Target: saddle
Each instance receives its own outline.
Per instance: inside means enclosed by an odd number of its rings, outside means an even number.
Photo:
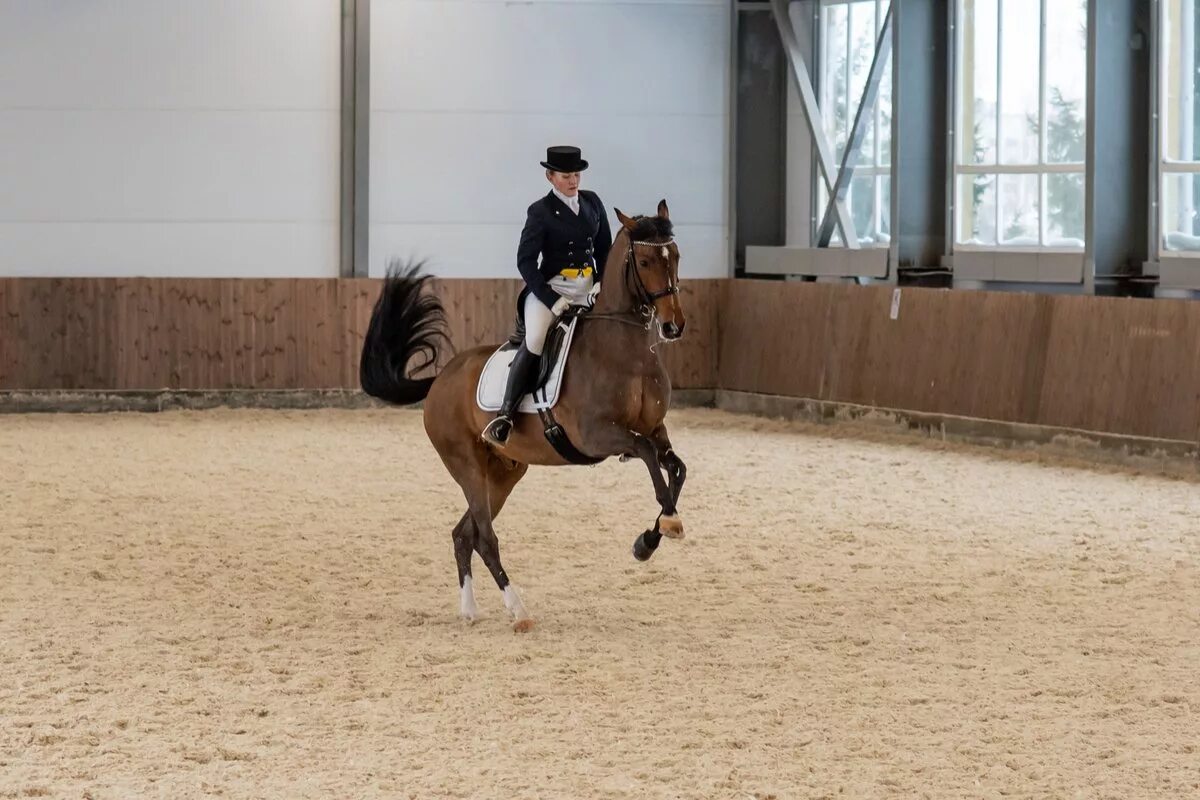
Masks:
[[[594,458],[578,451],[555,418],[552,410],[559,398],[569,352],[580,316],[589,310],[582,307],[572,307],[555,321],[548,332],[533,390],[521,399],[517,409],[521,413],[536,413],[541,418],[547,439],[557,452],[569,463],[590,465],[601,462],[604,458]],[[509,369],[517,349],[524,340],[524,321],[518,312],[513,334],[489,358],[483,369],[477,389],[477,404],[482,410],[491,412],[498,411],[502,403]]]
[[[578,313],[567,312],[548,330],[534,387],[538,390],[544,388],[559,359],[568,329],[562,323],[565,319],[573,322]],[[514,331],[508,338],[507,342],[500,349],[506,352],[517,349],[525,340],[525,326],[523,316],[518,310],[515,318]]]

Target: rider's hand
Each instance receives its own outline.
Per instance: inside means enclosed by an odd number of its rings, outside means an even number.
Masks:
[[[565,297],[560,297],[551,309],[553,314],[556,316],[560,316],[568,310],[570,306],[569,300]]]
[[[594,306],[601,290],[601,284],[597,282],[593,286],[589,292],[587,298],[587,305],[590,307]]]

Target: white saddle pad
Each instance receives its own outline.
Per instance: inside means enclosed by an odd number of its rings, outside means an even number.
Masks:
[[[565,367],[578,319],[573,317],[568,321],[555,323],[561,327],[565,325],[565,334],[554,365],[545,384],[534,392],[523,397],[517,409],[522,413],[535,413],[540,410],[554,407],[559,398]],[[494,412],[499,410],[503,401],[510,365],[517,351],[515,347],[498,349],[488,360],[482,372],[477,388],[477,404],[484,411]]]

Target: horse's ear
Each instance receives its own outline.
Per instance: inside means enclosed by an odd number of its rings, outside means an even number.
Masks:
[[[669,215],[669,211],[666,200],[664,199],[659,202],[657,209],[657,213],[659,217],[668,220],[670,219]]]
[[[618,209],[614,207],[614,211],[618,219],[626,230],[632,232],[636,226],[636,222],[624,214]]]

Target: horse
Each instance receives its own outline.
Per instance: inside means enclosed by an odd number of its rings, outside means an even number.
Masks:
[[[592,463],[611,457],[642,460],[648,469],[661,512],[653,525],[636,538],[632,552],[638,560],[650,559],[663,537],[682,538],[685,532],[676,506],[686,478],[686,466],[673,449],[664,420],[670,406],[671,383],[659,353],[658,343],[679,340],[687,324],[679,296],[679,252],[665,199],[654,215],[629,217],[614,209],[621,226],[605,263],[600,291],[591,310],[571,309],[579,316],[558,400],[552,411],[571,444]],[[571,464],[549,443],[541,418],[532,414],[517,414],[508,443],[500,449],[483,440],[480,433],[493,416],[476,406],[476,388],[486,361],[499,345],[477,347],[457,354],[435,375],[430,375],[439,360],[441,346],[449,343],[443,306],[428,290],[420,266],[390,270],[374,307],[362,347],[359,382],[366,393],[392,405],[408,405],[423,401],[424,430],[449,473],[461,488],[468,506],[452,533],[460,590],[460,616],[472,623],[477,616],[471,569],[472,553],[477,552],[499,587],[516,632],[529,631],[535,624],[502,565],[493,522],[530,465],[559,466]]]

